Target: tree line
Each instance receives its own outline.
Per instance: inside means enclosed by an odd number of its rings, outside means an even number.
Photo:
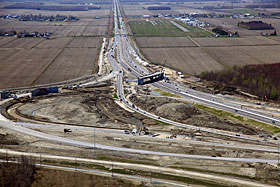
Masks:
[[[280,63],[273,64],[253,65],[248,65],[241,67],[234,66],[220,71],[203,72],[200,75],[201,78],[211,81],[216,81],[230,85],[238,87],[242,90],[249,93],[256,95],[260,97],[265,97],[265,96],[269,99],[280,101]]]

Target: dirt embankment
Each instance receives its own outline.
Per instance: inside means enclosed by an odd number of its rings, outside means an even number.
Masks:
[[[198,109],[192,105],[188,104],[172,99],[168,98],[152,97],[137,97],[133,95],[130,99],[135,105],[143,109],[162,117],[175,121],[200,127],[204,127],[213,128],[252,135],[259,133],[256,129],[248,127],[242,124],[230,122],[230,121],[222,119]]]
[[[0,166],[1,170],[0,171],[0,182],[1,186],[43,186],[60,186],[67,186],[71,187],[78,186],[86,186],[90,187],[101,186],[124,186],[122,187],[138,186],[132,182],[128,180],[102,176],[93,175],[84,173],[67,171],[51,169],[42,168],[36,167],[32,165],[32,161],[28,161],[27,162],[28,158],[24,158],[25,161],[19,164],[11,164],[1,163]]]
[[[19,145],[19,142],[14,136],[7,133],[4,134],[0,133],[0,147],[4,145]]]
[[[110,88],[101,88],[94,88],[80,89],[63,94],[43,97],[33,98],[24,103],[19,103],[10,107],[9,112],[14,107],[17,114],[25,118],[47,122],[53,122],[58,123],[79,125],[104,127],[115,128],[136,128],[140,129],[144,127],[142,122],[145,117],[137,113],[131,113],[119,106],[114,100],[112,96],[114,91]]]

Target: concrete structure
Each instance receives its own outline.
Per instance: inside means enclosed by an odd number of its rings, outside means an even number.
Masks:
[[[159,81],[164,79],[165,77],[163,72],[156,72],[154,73],[149,75],[143,76],[138,78],[138,85],[142,85],[151,83]]]

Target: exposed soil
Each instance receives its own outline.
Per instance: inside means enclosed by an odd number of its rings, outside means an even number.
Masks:
[[[0,133],[0,146],[3,145],[19,145],[19,143],[14,136],[7,133],[5,134]]]
[[[127,180],[116,178],[101,176],[87,174],[78,172],[74,172],[59,170],[40,168],[28,164],[8,164],[2,163],[0,166],[1,170],[0,171],[0,181],[2,186],[43,186],[70,186],[68,187],[75,186],[88,186],[92,187],[99,186],[121,186],[125,187],[136,186],[135,184]],[[26,168],[31,172],[25,172]]]
[[[94,126],[116,128],[133,128],[137,127],[139,129],[143,128],[142,120],[146,118],[138,113],[132,113],[120,107],[114,100],[112,96],[112,90],[107,88],[96,88],[94,89],[82,89],[57,96],[49,96],[41,98],[34,98],[26,103],[20,106],[16,109],[16,113],[24,117],[37,120],[49,122],[53,122],[89,126]]]
[[[132,102],[139,107],[147,111],[168,119],[183,123],[201,127],[206,127],[213,128],[246,134],[253,135],[258,134],[258,130],[238,123],[234,123],[230,121],[222,119],[198,109],[193,106],[189,104],[183,103],[174,99],[157,97],[141,97],[131,96],[130,98]]]

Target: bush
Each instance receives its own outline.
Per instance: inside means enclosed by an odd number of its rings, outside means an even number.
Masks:
[[[276,64],[254,65],[247,65],[242,67],[238,67],[234,66],[221,71],[213,72],[205,72],[201,73],[200,77],[207,80],[212,81],[217,81],[223,83],[228,84],[239,87],[243,90],[252,94],[262,97],[266,96],[270,99],[280,101],[280,81],[279,83],[280,77],[280,63],[274,63]]]

